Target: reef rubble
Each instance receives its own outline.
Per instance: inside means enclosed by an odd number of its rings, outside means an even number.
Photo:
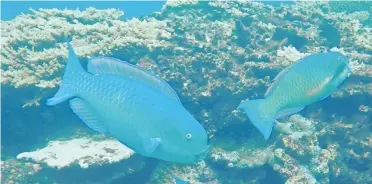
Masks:
[[[45,148],[41,149],[31,152],[27,152],[21,153],[17,155],[17,159],[30,159],[34,161],[39,163],[43,163],[50,167],[53,167],[59,169],[66,167],[76,162],[81,168],[87,168],[91,165],[96,164],[100,165],[105,164],[110,164],[128,158],[135,152],[126,147],[116,140],[111,140],[95,141],[91,138],[79,138],[66,141],[51,141]]]
[[[122,179],[139,171],[146,165],[146,160],[139,155],[133,156],[134,152],[114,139],[100,136],[78,137],[67,140],[50,141],[46,147],[32,152],[26,152],[18,154],[16,159],[9,159],[2,162],[2,170],[4,171],[2,181],[7,184],[16,183],[48,183],[52,181],[56,183],[64,183],[68,182],[79,183],[109,183],[114,182],[118,177]],[[69,178],[64,177],[69,175]]]

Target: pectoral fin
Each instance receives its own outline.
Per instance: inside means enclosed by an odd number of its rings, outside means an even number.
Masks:
[[[334,79],[334,76],[329,76],[331,77],[326,77],[320,85],[313,89],[310,90],[305,94],[310,97],[311,96],[315,95],[321,92],[325,87],[326,86]]]
[[[105,133],[108,132],[105,126],[104,120],[99,116],[99,114],[90,104],[79,98],[75,98],[71,100],[70,101],[70,106],[74,112],[74,113],[78,115],[83,122],[89,127],[94,130],[101,133]]]
[[[157,137],[153,138],[151,138],[145,139],[144,144],[144,151],[147,153],[145,154],[150,154],[154,152],[156,148],[160,145],[161,141],[161,138]]]

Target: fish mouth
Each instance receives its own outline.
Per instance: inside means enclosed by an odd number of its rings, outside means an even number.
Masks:
[[[209,151],[210,146],[207,146],[206,148],[199,153],[194,155],[195,159],[196,162],[204,159],[207,155]]]

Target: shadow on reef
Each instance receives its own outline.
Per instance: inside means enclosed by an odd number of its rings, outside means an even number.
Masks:
[[[120,184],[129,183],[144,184],[148,181],[152,173],[155,169],[157,166],[158,160],[151,158],[146,158],[146,167],[143,168],[140,172],[134,173],[130,175],[119,178],[116,179],[109,183],[112,184]]]
[[[355,114],[356,114],[360,113],[358,109],[360,105],[365,104],[367,103],[365,102],[371,102],[372,98],[368,96],[364,95],[354,95],[356,96],[351,96],[340,98],[328,98],[324,99],[321,103],[323,110],[328,114],[338,114],[349,117]],[[347,106],[349,108],[339,108],[341,107],[345,107]]]
[[[89,168],[83,169],[77,164],[75,164],[69,167],[58,169],[47,167],[43,168],[42,172],[37,173],[31,178],[29,178],[29,182],[36,181],[40,183],[60,183],[83,184],[96,184],[101,183],[108,184],[131,183],[141,184],[145,182],[148,178],[152,171],[156,166],[156,160],[146,159],[144,160],[141,155],[135,154],[129,159],[125,159],[115,163],[107,164],[99,165],[101,164],[90,165]]]
[[[244,48],[248,46],[253,47],[256,45],[261,45],[266,42],[262,41],[266,39],[281,42],[285,45],[291,45],[297,49],[301,51],[309,41],[306,38],[297,34],[294,30],[290,30],[288,23],[274,18],[270,17],[274,24],[278,24],[272,36],[271,37],[263,32],[261,34],[260,30],[254,30],[253,32],[248,27],[257,27],[258,22],[254,22],[253,18],[247,17],[243,18],[235,21],[235,29],[237,37],[236,41],[238,45]]]
[[[244,122],[240,119],[233,115],[232,116],[232,111],[236,110],[242,99],[245,99],[244,94],[252,93],[248,89],[246,93],[233,94],[233,92],[225,86],[221,86],[213,89],[209,96],[201,96],[197,99],[181,97],[184,107],[199,120],[208,131],[212,129],[215,131],[227,132],[227,130],[233,130],[230,128],[226,128],[226,126],[222,126],[217,129],[213,127],[217,124],[221,125],[226,124],[226,117],[229,117],[229,122],[236,122],[231,125],[243,126],[237,129],[241,130],[246,133],[250,132],[251,129],[254,128],[250,123]],[[207,122],[200,121],[206,117],[212,119]],[[208,112],[208,115],[202,114]],[[237,133],[234,134],[238,135]]]
[[[299,37],[295,31],[291,31],[284,28],[276,28],[276,30],[272,38],[273,40],[280,41],[284,39],[287,39],[287,43],[291,45],[297,49],[297,50],[301,50],[307,43],[308,42],[306,38],[300,36]]]
[[[319,27],[320,31],[319,36],[325,38],[327,41],[326,46],[328,46],[330,48],[334,47],[338,47],[340,43],[341,37],[340,33],[337,28],[336,28],[328,21],[324,21]]]
[[[52,96],[56,89],[43,89],[23,87],[24,88],[15,88],[6,86],[2,86],[2,90],[1,103],[2,107],[1,111],[2,115],[2,127],[1,131],[2,139],[2,157],[7,156],[15,156],[22,152],[33,150],[42,144],[46,144],[55,137],[68,137],[76,134],[76,131],[80,128],[85,130],[79,120],[70,109],[67,103],[63,103],[57,106],[51,107],[46,106],[44,102],[46,99],[39,97],[47,97]]]
[[[271,183],[280,184],[284,184],[285,182],[283,178],[268,165],[264,165],[260,167],[256,168],[246,168],[244,169],[231,167],[226,167],[212,162],[208,162],[208,163],[214,170],[218,171],[217,174],[220,179],[221,184],[228,184],[233,182],[231,181],[239,182],[237,181],[244,182],[249,181],[253,183],[266,184],[273,184]]]

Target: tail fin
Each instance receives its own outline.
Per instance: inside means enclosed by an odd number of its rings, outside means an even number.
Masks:
[[[70,83],[74,80],[72,76],[73,76],[72,73],[77,72],[85,72],[80,63],[77,56],[68,40],[67,42],[68,50],[68,60],[66,65],[65,72],[62,79],[62,83],[59,88],[58,92],[51,98],[47,100],[46,105],[50,106],[55,105],[73,97],[77,95],[74,92],[63,84]]]
[[[257,99],[259,100],[254,100],[242,102],[238,107],[238,109],[240,109],[244,110],[250,120],[253,124],[263,135],[266,141],[270,136],[272,131],[272,130],[275,117],[276,111],[271,108],[268,108],[266,104],[264,99]]]

